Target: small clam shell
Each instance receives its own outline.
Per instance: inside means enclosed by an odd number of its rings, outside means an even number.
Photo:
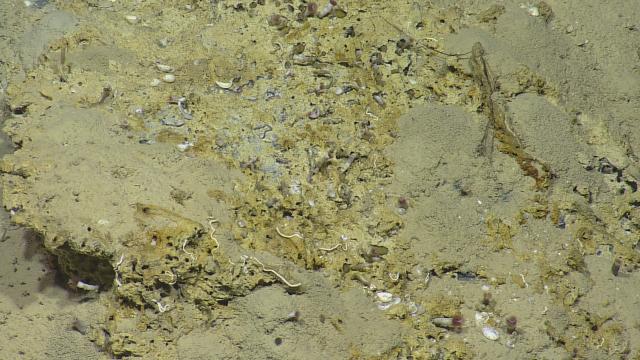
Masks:
[[[171,83],[175,82],[176,78],[175,75],[168,73],[169,74],[165,74],[162,78],[163,81],[167,83]]]
[[[488,339],[493,341],[498,340],[499,336],[499,335],[498,331],[494,328],[490,326],[483,326],[482,331],[483,335]]]

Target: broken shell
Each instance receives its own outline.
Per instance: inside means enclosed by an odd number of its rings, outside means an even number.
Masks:
[[[317,17],[321,19],[330,14],[332,10],[333,10],[335,5],[331,2],[330,2],[317,13]]]
[[[488,326],[484,326],[482,329],[482,332],[485,337],[490,340],[494,341],[498,339],[499,338],[499,334],[497,330],[492,327]]]
[[[184,125],[185,121],[176,117],[177,116],[170,115],[159,120],[162,125],[174,127],[180,127]]]
[[[167,73],[175,71],[174,70],[174,68],[168,65],[157,63],[156,62],[156,67],[159,71]]]
[[[378,304],[378,309],[381,310],[386,310],[395,305],[400,303],[401,301],[402,300],[398,297],[394,297],[388,302],[383,302]]]
[[[378,301],[386,303],[391,302],[393,299],[393,294],[383,291],[381,291],[376,293],[376,298],[377,296]]]
[[[126,15],[125,18],[126,21],[131,24],[135,24],[139,22],[140,18],[138,16],[132,15]]]
[[[193,143],[186,141],[182,143],[177,145],[177,146],[181,151],[185,151],[192,147],[193,145]]]
[[[156,87],[160,85],[161,84],[161,80],[160,80],[156,78],[155,78],[151,80],[150,84],[152,87]]]
[[[436,326],[444,328],[452,328],[453,326],[453,318],[449,317],[437,317],[430,320]]]
[[[221,88],[224,89],[229,89],[231,88],[233,83],[231,82],[227,82],[215,81],[216,85]]]
[[[176,78],[175,75],[171,74],[165,74],[162,79],[164,82],[171,83],[175,82]]]
[[[76,286],[78,289],[82,289],[88,291],[97,291],[99,290],[99,286],[97,285],[93,285],[85,283],[81,281],[78,281],[76,285]]]
[[[486,324],[490,317],[489,313],[485,312],[476,312],[475,315],[475,322],[477,326],[479,326],[485,324]]]
[[[531,16],[535,17],[540,16],[540,12],[538,7],[533,5],[529,5],[527,6],[526,7],[527,13]]]

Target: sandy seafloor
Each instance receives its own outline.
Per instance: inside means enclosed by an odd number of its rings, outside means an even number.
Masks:
[[[637,190],[640,173],[640,7],[635,1],[564,0],[524,3],[517,1],[367,1],[307,2],[299,0],[171,1],[20,1],[0,2],[0,118],[3,126],[1,171],[3,212],[0,223],[0,359],[640,359],[640,196]]]

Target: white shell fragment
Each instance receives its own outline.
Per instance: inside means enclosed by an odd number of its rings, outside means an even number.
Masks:
[[[230,89],[232,86],[233,85],[232,82],[229,82],[215,81],[216,85],[221,88],[224,89]]]
[[[98,291],[99,287],[98,285],[93,285],[85,283],[81,281],[78,281],[76,285],[76,286],[78,289],[82,289],[88,291]]]
[[[528,5],[527,7],[526,5],[527,12],[529,15],[535,17],[540,16],[540,12],[538,7],[533,5]]]
[[[156,67],[159,71],[167,73],[173,72],[174,70],[174,68],[168,65],[163,64],[159,63],[156,63]]]
[[[400,303],[401,299],[398,297],[394,297],[392,293],[384,291],[380,291],[376,293],[376,298],[378,302],[378,309],[381,310],[386,310],[395,305]]]
[[[381,291],[376,293],[376,298],[377,296],[378,301],[386,303],[391,302],[393,299],[393,294],[383,291]]]
[[[394,297],[388,302],[382,302],[378,303],[378,309],[381,310],[386,310],[395,305],[399,304],[401,301],[402,300],[398,297]]]
[[[453,319],[450,317],[437,317],[430,320],[435,325],[439,327],[446,328],[451,328],[453,325]]]
[[[175,82],[176,78],[175,75],[168,73],[170,74],[165,74],[162,78],[163,81],[167,83],[171,83]]]
[[[139,22],[140,18],[138,16],[132,15],[126,15],[125,18],[126,21],[131,24],[135,24]]]
[[[490,314],[486,312],[476,312],[475,315],[475,320],[476,326],[480,326],[485,324],[489,319],[490,318]]]
[[[485,326],[482,328],[482,332],[484,336],[488,339],[493,341],[498,340],[499,336],[499,334],[497,330],[490,326]]]
[[[194,144],[190,142],[186,141],[182,143],[177,145],[177,146],[181,151],[185,151],[192,147]]]
[[[156,78],[155,78],[151,80],[150,84],[152,87],[156,87],[160,85],[161,84],[161,80]]]

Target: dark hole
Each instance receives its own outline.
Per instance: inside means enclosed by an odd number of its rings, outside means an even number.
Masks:
[[[283,340],[282,338],[278,337],[276,338],[275,339],[275,344],[278,346],[282,344]]]
[[[12,113],[15,115],[22,115],[26,113],[28,105],[22,105],[20,106],[15,107],[17,108],[12,109]]]

